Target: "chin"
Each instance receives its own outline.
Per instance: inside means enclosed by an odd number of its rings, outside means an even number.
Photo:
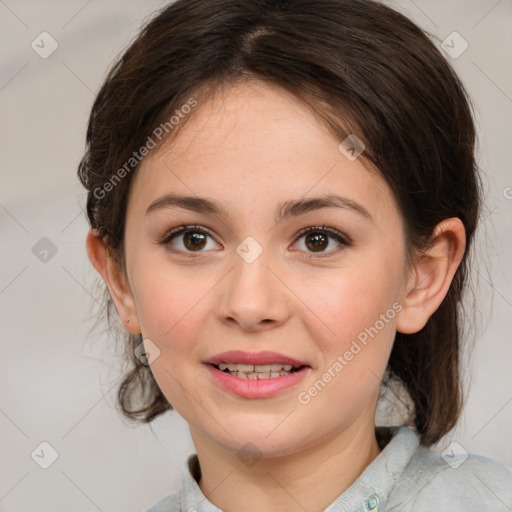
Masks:
[[[231,436],[221,429],[209,435],[227,450],[238,453],[243,450],[255,452],[257,456],[268,457],[277,457],[287,455],[305,447],[306,443],[312,443],[313,434],[298,428],[295,422],[288,422],[288,419],[283,420],[286,415],[281,416],[277,421],[274,416],[265,419],[260,417],[254,418],[251,414],[250,418],[239,419],[239,421],[232,419],[225,424],[230,426],[227,429]]]

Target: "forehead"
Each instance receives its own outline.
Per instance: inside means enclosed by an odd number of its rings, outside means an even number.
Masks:
[[[140,211],[163,194],[175,192],[191,195],[214,197],[235,210],[242,207],[259,212],[287,199],[329,193],[340,193],[366,205],[367,209],[389,215],[389,210],[395,207],[389,188],[380,174],[367,169],[360,158],[350,161],[339,149],[340,140],[333,136],[305,104],[285,90],[260,83],[246,83],[233,86],[214,95],[200,99],[176,137],[151,152],[142,163],[131,187],[138,191],[133,197]]]

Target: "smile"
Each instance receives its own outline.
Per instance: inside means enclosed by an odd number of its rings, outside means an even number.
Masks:
[[[214,365],[217,369],[237,378],[246,379],[269,379],[281,377],[291,374],[301,369],[303,366],[294,366],[287,364],[276,364],[256,365],[236,363],[219,363],[218,365]]]

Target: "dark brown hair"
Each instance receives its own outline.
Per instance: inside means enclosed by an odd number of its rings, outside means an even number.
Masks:
[[[445,299],[423,329],[412,335],[397,333],[387,369],[388,377],[399,380],[414,403],[413,421],[424,445],[431,445],[453,428],[461,411],[460,344],[461,294],[467,283],[468,256],[480,210],[480,183],[474,156],[475,134],[470,102],[463,85],[428,35],[403,15],[382,4],[369,0],[177,0],[156,14],[111,69],[94,102],[88,126],[86,151],[77,174],[88,191],[87,214],[91,227],[97,230],[117,263],[125,270],[123,244],[127,201],[136,166],[107,190],[106,184],[164,120],[194,97],[199,105],[218,90],[244,80],[258,80],[286,90],[302,100],[341,142],[349,134],[356,134],[367,147],[361,157],[384,177],[399,205],[406,227],[409,261],[428,244],[434,227],[445,218],[460,217],[466,230],[466,251]],[[129,367],[117,395],[124,416],[147,423],[171,407],[147,367],[133,353],[142,338],[121,332]],[[105,288],[106,313],[110,324],[113,303]],[[168,134],[174,137],[194,112],[189,113]]]

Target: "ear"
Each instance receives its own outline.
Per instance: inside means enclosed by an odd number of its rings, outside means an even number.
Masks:
[[[396,330],[405,334],[412,334],[417,332],[425,326],[428,320],[438,308],[447,294],[454,275],[464,255],[466,240],[464,225],[459,218],[450,218],[442,221],[434,228],[431,243],[426,250],[420,253],[414,266],[407,284],[405,297],[402,302],[402,308],[397,319]]]
[[[141,333],[140,325],[136,311],[134,299],[126,277],[123,271],[110,255],[110,252],[105,244],[98,235],[96,230],[91,229],[88,234],[86,240],[86,246],[89,259],[96,270],[102,277],[107,286],[120,318],[122,324],[129,332],[135,335]]]

